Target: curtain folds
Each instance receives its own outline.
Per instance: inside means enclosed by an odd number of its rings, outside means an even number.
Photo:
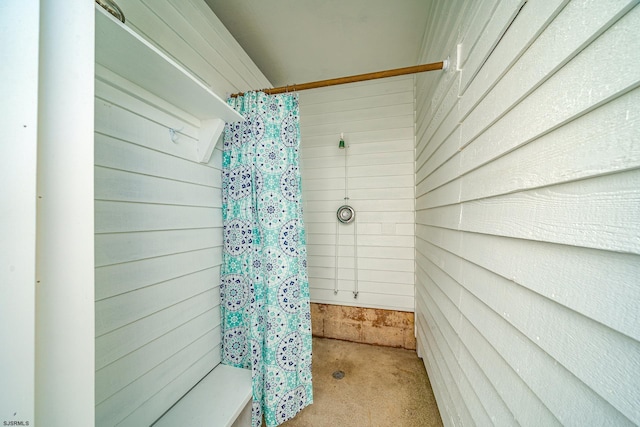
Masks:
[[[224,228],[223,261],[221,272],[222,363],[252,369],[253,387],[253,426],[261,426],[263,416],[268,427],[276,426],[291,418],[313,401],[311,379],[311,327],[304,224],[302,217],[301,180],[299,165],[300,132],[297,94],[268,95],[262,92],[250,92],[227,102],[245,117],[245,121],[227,124],[224,139],[222,182],[223,202],[222,211]]]

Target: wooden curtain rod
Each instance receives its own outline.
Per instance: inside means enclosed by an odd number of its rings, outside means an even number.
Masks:
[[[397,76],[424,72],[429,71],[445,69],[448,61],[446,61],[420,65],[356,75],[318,81],[301,84],[296,84],[268,89],[261,90],[267,94],[278,94],[288,92],[298,91],[317,88],[344,84],[363,81]],[[236,97],[244,95],[242,92],[229,95],[232,97]]]

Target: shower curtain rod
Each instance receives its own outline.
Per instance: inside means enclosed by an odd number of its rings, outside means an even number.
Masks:
[[[431,71],[436,70],[446,69],[448,65],[448,59],[440,62],[419,65],[382,71],[350,76],[292,85],[285,86],[268,89],[262,89],[262,92],[269,94],[276,94],[317,88],[344,84],[370,80]],[[245,94],[241,92],[230,95],[230,97],[237,97]]]

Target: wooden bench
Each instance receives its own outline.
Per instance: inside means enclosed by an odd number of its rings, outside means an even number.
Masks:
[[[156,427],[173,427],[183,425],[195,426],[228,427],[251,427],[252,390],[250,370],[237,368],[225,365],[219,364],[186,394],[158,420],[152,425]]]

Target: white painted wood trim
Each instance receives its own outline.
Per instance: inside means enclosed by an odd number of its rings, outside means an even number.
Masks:
[[[181,425],[230,427],[251,399],[252,395],[251,380],[251,371],[221,364],[213,370],[183,397],[167,412],[157,421],[152,426],[157,427],[170,427]]]
[[[212,118],[214,119],[202,120],[199,138],[197,146],[198,161],[202,163],[208,163],[215,147],[221,136],[225,126],[225,122],[223,120],[216,118]]]
[[[34,418],[35,322],[35,298],[36,206],[38,90],[39,1],[22,1],[2,3],[0,17],[0,48],[5,66],[0,68],[1,90],[4,108],[0,120],[3,131],[2,155],[0,159],[0,176],[3,183],[0,232],[0,329],[3,345],[0,355],[0,376],[2,383],[0,390],[0,421],[24,421],[33,425]]]
[[[94,310],[94,192],[93,180],[94,139],[94,7],[84,0],[51,0],[40,4],[40,35],[38,113],[37,206],[36,292],[35,425],[68,426],[89,426],[95,423],[94,397],[95,333]],[[60,19],[59,10],[65,10],[65,19]]]
[[[202,120],[217,118],[230,122],[242,120],[242,116],[230,107],[219,97],[168,56],[142,38],[132,30],[112,17],[100,7],[96,5],[96,62],[141,87]]]

